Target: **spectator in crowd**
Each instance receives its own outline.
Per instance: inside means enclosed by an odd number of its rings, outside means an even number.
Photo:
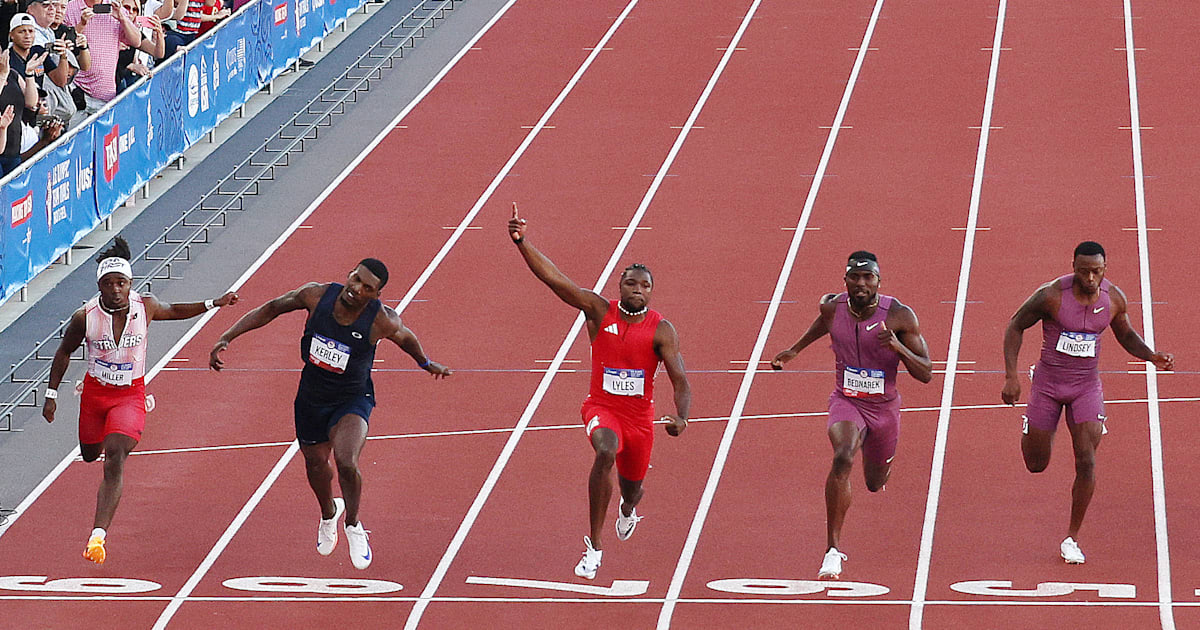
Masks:
[[[79,63],[73,52],[67,51],[61,54],[57,72],[48,73],[43,88],[47,94],[46,99],[49,114],[55,116],[64,123],[64,130],[68,129],[82,120],[83,116],[80,112],[71,89],[73,79],[79,68]]]
[[[3,153],[6,147],[7,135],[7,131],[13,121],[15,116],[13,106],[9,105],[0,114],[0,153]]]
[[[203,35],[212,29],[222,20],[232,14],[230,9],[223,6],[221,0],[204,0],[201,17],[200,18],[201,22],[198,33],[198,37]]]
[[[41,46],[34,46],[36,21],[29,13],[18,13],[10,20],[10,57],[9,61],[10,67],[19,74],[32,77],[40,88],[43,82],[44,73],[55,69],[53,62],[48,58],[46,49]],[[27,64],[31,57],[42,59],[42,64],[33,65]]]
[[[130,86],[143,76],[147,76],[157,62],[165,57],[165,36],[161,21],[155,14],[143,17],[137,0],[123,0],[122,4],[126,11],[133,15],[135,23],[139,25],[142,36],[142,44],[136,48],[123,47],[118,58],[117,77],[118,90],[122,91]]]
[[[19,73],[10,66],[11,54],[0,53],[0,77],[7,77],[0,89],[0,107],[13,109],[14,113],[36,112],[38,105],[38,94],[35,82]],[[6,175],[17,168],[21,162],[22,124],[11,124],[7,127],[4,150],[0,154],[0,176]],[[26,66],[40,67],[42,60],[36,56],[28,60]]]
[[[81,70],[76,76],[75,83],[84,91],[85,103],[84,111],[87,116],[95,113],[116,96],[116,72],[120,44],[136,47],[141,44],[141,35],[128,12],[119,4],[102,3],[95,0],[69,0],[64,23],[73,27],[86,36],[91,54],[91,67],[85,71]]]
[[[37,108],[32,116],[27,115],[22,122],[22,144],[20,157],[22,161],[32,158],[58,138],[65,127],[63,121],[49,113],[47,99],[40,97]]]
[[[67,49],[74,53],[78,63],[77,70],[90,70],[91,61],[90,54],[85,36],[77,32],[76,29],[63,23],[66,13],[67,0],[52,0],[50,5],[53,9],[53,16],[51,27],[55,34],[55,38],[65,42]],[[77,90],[79,94],[78,100],[82,100],[82,90]]]
[[[22,2],[19,0],[0,0],[0,24],[8,24],[15,14],[22,12],[21,6]],[[7,48],[9,44],[9,39],[7,33],[0,27],[0,47]]]
[[[53,5],[53,0],[28,0],[26,12],[35,19],[33,45],[42,47],[47,50],[52,50],[52,44],[57,38],[51,26],[56,11]],[[52,51],[52,57],[56,54]]]
[[[171,57],[179,47],[188,45],[198,37],[205,0],[163,0],[163,7],[158,10],[159,16],[166,6],[173,5],[172,12],[168,19],[173,23],[172,30],[167,32],[166,47],[166,56]]]

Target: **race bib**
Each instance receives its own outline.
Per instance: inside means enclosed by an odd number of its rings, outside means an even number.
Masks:
[[[644,369],[622,369],[604,368],[603,381],[603,390],[611,394],[625,396],[644,396]]]
[[[131,386],[133,383],[133,363],[111,363],[99,360],[95,360],[92,376],[102,383],[107,385],[116,386]]]
[[[315,333],[310,343],[309,359],[314,365],[338,374],[344,373],[350,357],[350,347],[337,341]]]
[[[843,394],[848,397],[864,397],[884,394],[884,382],[885,374],[883,370],[860,368],[848,366],[843,370]]]
[[[1063,331],[1060,334],[1056,348],[1058,352],[1071,356],[1078,357],[1096,357],[1096,347],[1099,335],[1090,333],[1072,332]]]

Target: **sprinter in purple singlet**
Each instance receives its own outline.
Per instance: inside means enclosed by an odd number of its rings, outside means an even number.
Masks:
[[[855,453],[861,448],[865,481],[869,492],[880,491],[887,482],[899,437],[899,414],[901,402],[896,386],[897,365],[902,361],[911,375],[926,384],[932,379],[932,363],[914,311],[893,297],[878,294],[880,279],[876,255],[858,250],[849,256],[845,276],[846,293],[826,295],[821,299],[818,316],[803,336],[788,349],[777,354],[770,365],[777,371],[806,347],[826,334],[830,335],[835,358],[835,387],[829,399],[828,435],[834,451],[832,465],[826,481],[827,548],[817,579],[839,579],[846,555],[838,549],[841,528],[851,501],[850,474]]]
[[[1097,242],[1085,241],[1075,248],[1073,262],[1073,273],[1044,284],[1012,316],[1004,335],[1005,383],[1001,395],[1004,403],[1013,405],[1019,400],[1021,389],[1017,371],[1018,357],[1024,330],[1042,321],[1043,343],[1040,358],[1033,371],[1032,386],[1025,416],[1021,446],[1027,470],[1034,473],[1042,472],[1048,465],[1058,421],[1064,407],[1074,449],[1076,474],[1072,491],[1072,505],[1067,536],[1060,545],[1060,554],[1068,564],[1083,564],[1085,558],[1077,543],[1077,537],[1095,486],[1095,452],[1107,428],[1098,367],[1101,333],[1110,326],[1117,341],[1130,354],[1163,370],[1173,370],[1174,356],[1151,350],[1129,323],[1124,292],[1105,279],[1106,259],[1104,249]]]

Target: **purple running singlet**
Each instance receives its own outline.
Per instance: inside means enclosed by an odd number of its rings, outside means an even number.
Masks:
[[[1112,307],[1109,291],[1111,284],[1106,280],[1101,280],[1098,299],[1091,305],[1082,304],[1074,295],[1072,288],[1074,275],[1066,275],[1056,280],[1061,292],[1061,304],[1053,318],[1043,320],[1043,345],[1040,358],[1034,371],[1032,388],[1025,418],[1029,426],[1046,431],[1054,431],[1065,406],[1068,423],[1105,421],[1102,390],[1099,378],[1098,361],[1101,335],[1112,321]]]
[[[850,314],[848,293],[841,293],[835,298],[836,306],[830,332],[831,344],[835,357],[835,390],[830,394],[828,427],[838,422],[851,421],[863,433],[863,457],[878,463],[886,463],[895,455],[899,435],[899,415],[901,400],[896,387],[896,377],[900,356],[893,349],[879,345],[878,334],[894,301],[891,296],[879,295],[876,310],[869,319],[859,322]]]

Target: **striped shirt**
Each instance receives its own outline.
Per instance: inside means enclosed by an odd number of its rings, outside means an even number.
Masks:
[[[176,30],[182,34],[195,37],[198,33],[201,25],[201,17],[204,13],[204,0],[188,0],[186,12],[182,19],[179,20],[176,26]]]

